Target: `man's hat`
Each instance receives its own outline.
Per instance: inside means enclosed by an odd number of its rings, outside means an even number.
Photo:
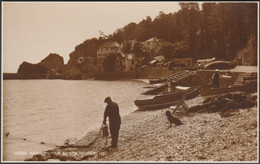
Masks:
[[[111,98],[110,97],[106,97],[104,101],[105,103],[110,102],[111,102]]]

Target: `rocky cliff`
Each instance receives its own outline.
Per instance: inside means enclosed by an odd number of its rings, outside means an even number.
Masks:
[[[46,67],[39,64],[32,64],[28,62],[24,61],[19,67],[18,72],[16,73],[21,74],[46,74],[48,70]]]
[[[60,73],[63,72],[64,72],[64,61],[63,57],[62,57],[59,55],[55,53],[51,53],[38,64],[41,65],[45,67],[49,70],[51,70],[51,69],[56,71]]]
[[[27,79],[33,78],[33,79],[37,78],[58,79],[56,78],[61,79],[63,78],[63,73],[66,72],[67,68],[65,64],[64,66],[64,58],[59,55],[55,53],[50,53],[49,55],[40,62],[36,64],[33,64],[25,61],[20,65],[17,73],[16,78]]]

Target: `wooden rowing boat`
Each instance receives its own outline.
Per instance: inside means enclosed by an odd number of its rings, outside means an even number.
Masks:
[[[188,89],[187,92],[179,91],[172,92],[164,94],[154,96],[153,98],[149,99],[140,100],[136,100],[134,101],[139,110],[156,109],[166,108],[179,103],[183,100],[182,99],[185,93],[185,99],[187,100],[196,97],[199,93],[197,88],[193,87]]]

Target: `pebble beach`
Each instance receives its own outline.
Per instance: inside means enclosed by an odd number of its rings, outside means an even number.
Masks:
[[[169,127],[169,123],[165,115],[165,111],[171,108],[165,109],[145,111],[136,111],[123,117],[119,136],[118,147],[108,150],[104,149],[112,142],[109,136],[107,146],[104,138],[98,138],[94,144],[89,147],[84,147],[93,141],[99,133],[99,129],[89,132],[85,137],[65,141],[68,145],[82,145],[83,147],[72,147],[58,148],[44,152],[41,154],[34,155],[31,159],[27,159],[27,161],[112,161],[144,161],[148,162],[155,161],[201,161],[205,162],[220,161],[228,161],[235,162],[239,161],[258,162],[258,115],[257,106],[244,109],[237,109],[235,113],[228,117],[222,117],[217,113],[193,113],[185,114],[181,112],[175,114],[185,124],[180,126],[175,126]],[[201,104],[203,100],[202,96],[198,96],[186,102],[189,107]]]

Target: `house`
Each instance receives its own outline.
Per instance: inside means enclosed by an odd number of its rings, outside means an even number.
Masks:
[[[236,57],[239,65],[248,65],[246,66],[253,65],[257,65],[257,54],[256,37],[253,35],[252,34],[245,48],[242,49],[236,53]]]
[[[140,63],[141,59],[136,57],[134,54],[126,54],[124,58],[125,60],[125,70],[123,71],[129,72],[135,70],[136,70],[137,67]]]
[[[155,59],[149,62],[149,66],[154,67],[159,63],[159,61]]]
[[[157,37],[152,37],[154,38],[151,38],[141,43],[144,45],[145,52],[146,50],[148,53],[152,53],[153,55],[159,52],[163,46],[167,43],[166,41],[162,39],[158,39]]]
[[[155,56],[154,59],[160,61],[158,62],[163,62],[165,59],[165,57],[161,55],[162,56]]]
[[[95,71],[97,73],[103,73],[104,71],[104,63],[103,65],[104,60],[102,58],[98,58],[97,61]]]
[[[118,54],[115,62],[115,67],[116,71],[123,71],[125,68],[125,58],[123,54]]]
[[[87,73],[91,72],[94,73],[92,72],[97,72],[97,62],[95,58],[90,56],[88,56],[84,58],[84,64],[82,64],[81,69],[81,70],[83,73]],[[80,58],[79,56],[78,60]]]
[[[77,58],[77,63],[80,64],[84,62],[85,60],[85,58],[81,56]]]
[[[108,42],[99,47],[99,49],[97,51],[97,58],[103,58],[103,59],[110,54],[114,54],[112,53],[117,54],[117,53],[121,54],[122,52],[122,45],[114,41],[112,42]]]
[[[214,57],[210,59],[205,59],[197,60],[196,63],[197,61],[198,68],[204,68],[205,65],[212,62],[216,61],[216,58]]]

